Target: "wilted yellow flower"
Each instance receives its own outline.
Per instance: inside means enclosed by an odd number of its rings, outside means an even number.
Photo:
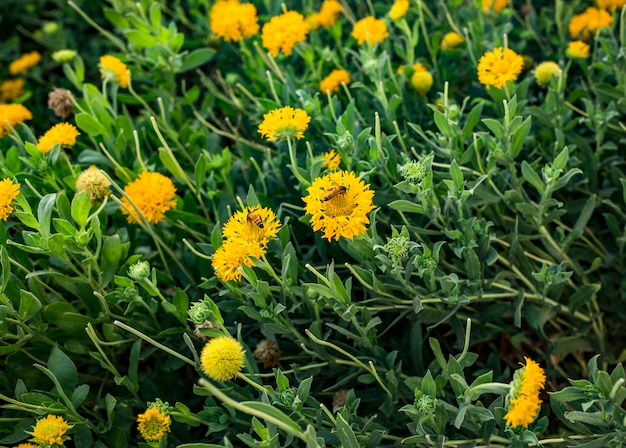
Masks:
[[[6,221],[10,215],[13,211],[12,203],[17,197],[19,193],[20,187],[20,183],[13,183],[11,179],[6,178],[0,181],[0,219]]]
[[[209,378],[219,381],[226,381],[236,377],[243,366],[245,351],[242,345],[234,338],[227,336],[222,336],[210,340],[203,348],[200,357],[201,365],[204,372]]]
[[[390,16],[393,21],[398,20],[404,16],[408,10],[409,6],[409,0],[395,0],[390,10]]]
[[[0,85],[0,103],[7,103],[23,95],[23,89],[25,82],[23,78],[18,78],[14,79],[8,79],[4,81]]]
[[[478,78],[481,83],[486,86],[494,86],[498,88],[504,87],[508,81],[515,81],[521,72],[524,62],[522,57],[509,48],[496,47],[493,51],[485,53],[480,59],[478,66]]]
[[[464,38],[459,34],[455,32],[447,32],[443,37],[440,43],[440,49],[444,50],[453,49],[459,45],[464,42]]]
[[[303,133],[308,127],[311,117],[302,109],[285,106],[285,107],[273,110],[263,115],[263,121],[258,128],[258,132],[269,141],[283,140],[287,140],[288,138],[299,139],[303,138]]]
[[[244,210],[235,212],[224,225],[222,232],[223,237],[228,240],[232,240],[241,241],[258,245],[264,249],[271,239],[276,236],[281,227],[273,211],[269,208],[256,206],[254,207],[245,207]]]
[[[509,396],[509,404],[507,413],[504,418],[507,424],[514,427],[522,426],[526,429],[529,424],[533,422],[537,415],[540,408],[541,401],[539,397],[540,391],[544,387],[546,379],[544,370],[534,361],[525,356],[526,365],[516,371],[513,379],[511,392]]]
[[[339,166],[341,162],[340,156],[332,149],[328,152],[324,153],[323,158],[324,156],[324,162],[322,167],[328,169],[326,170],[332,171],[336,170]]]
[[[109,179],[104,175],[102,171],[94,165],[80,173],[77,178],[75,188],[77,192],[85,191],[88,195],[93,203],[101,200],[110,193],[109,187],[111,186]]]
[[[74,105],[69,91],[66,89],[58,88],[54,88],[54,90],[48,93],[48,108],[53,110],[56,116],[64,119],[72,113],[74,109]]]
[[[265,249],[258,244],[242,240],[223,240],[222,245],[216,250],[212,257],[212,267],[214,268],[216,276],[224,282],[232,280],[238,281],[242,278],[241,267],[245,265],[250,267],[254,264],[250,257],[261,258],[265,253]]]
[[[26,107],[21,104],[9,104],[5,105],[0,105],[0,137],[1,137],[10,132],[10,127],[14,127],[18,124],[23,122],[23,121],[32,119],[32,114]]]
[[[588,57],[590,48],[588,44],[583,41],[577,40],[579,41],[571,41],[568,45],[566,52],[567,56],[574,59],[583,59]]]
[[[569,30],[570,36],[574,39],[580,39],[584,41],[588,40],[593,35],[597,34],[602,28],[611,26],[613,18],[608,12],[603,9],[592,7],[588,7],[583,13],[573,16],[569,25]]]
[[[142,172],[137,179],[124,187],[124,191],[147,220],[153,224],[157,224],[165,218],[165,213],[176,205],[176,189],[169,178],[157,172]],[[124,196],[121,201],[125,207],[121,208],[122,214],[126,215],[128,223],[134,223],[139,221],[135,208],[131,204]]]
[[[164,438],[170,430],[171,421],[171,417],[165,413],[161,411],[156,407],[148,408],[145,413],[139,414],[137,419],[138,425],[138,430],[144,439],[149,442],[157,442]]]
[[[561,70],[557,63],[551,61],[547,61],[539,64],[536,68],[534,72],[537,83],[542,86],[546,85],[550,83],[550,79],[553,75],[558,78],[561,74]]]
[[[33,437],[33,441],[41,445],[48,446],[56,444],[63,445],[65,440],[70,438],[64,434],[72,427],[62,417],[53,415],[48,415],[48,416],[37,421],[32,433]]]
[[[258,343],[253,353],[256,359],[264,362],[264,368],[271,368],[277,366],[280,360],[281,356],[281,351],[279,346],[277,342],[271,339],[264,339]]]
[[[127,88],[130,77],[130,71],[123,62],[114,56],[110,55],[105,55],[100,58],[99,66],[102,78],[114,80],[123,88]]]
[[[508,0],[482,0],[482,4],[483,12],[493,11],[497,13],[501,12],[507,5],[508,4]]]
[[[67,123],[58,123],[48,130],[38,141],[37,148],[43,153],[49,152],[55,144],[60,144],[63,146],[73,146],[76,142],[76,137],[80,134],[78,130],[74,125]]]
[[[359,44],[362,44],[367,41],[371,45],[384,41],[388,36],[388,32],[385,23],[371,16],[369,16],[360,20],[355,24],[351,35],[356,39]]]
[[[272,17],[273,18],[262,27],[262,43],[264,48],[268,50],[271,55],[275,58],[280,51],[287,56],[291,55],[294,45],[299,42],[305,41],[309,32],[309,25],[302,15],[295,11],[289,11],[280,15]]]
[[[349,84],[351,80],[350,74],[346,70],[340,69],[334,70],[326,77],[320,82],[320,90],[325,93],[326,92],[338,92],[342,83]]]
[[[23,55],[19,58],[10,63],[9,68],[9,72],[11,75],[20,74],[26,74],[30,69],[38,64],[42,60],[41,55],[38,51],[34,51]]]
[[[319,26],[326,28],[333,26],[337,21],[339,15],[342,11],[341,4],[336,0],[325,0],[322,5],[319,13],[317,19]]]
[[[306,213],[311,216],[311,224],[314,231],[322,230],[324,238],[337,240],[341,237],[350,239],[365,232],[369,219],[367,215],[371,210],[375,208],[372,202],[374,193],[368,186],[352,172],[340,170],[332,172],[324,176],[316,178],[307,190],[308,196],[303,198]]]
[[[242,4],[237,0],[222,0],[216,2],[211,9],[210,14],[210,26],[214,34],[222,38],[226,41],[239,41],[257,34],[259,30],[258,20],[256,7],[252,4],[248,3]]]

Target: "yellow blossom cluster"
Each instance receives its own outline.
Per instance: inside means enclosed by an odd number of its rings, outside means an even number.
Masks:
[[[215,3],[211,9],[210,14],[210,24],[212,32],[217,36],[228,42],[233,41],[238,42],[245,38],[251,37],[258,33],[259,29],[257,13],[256,7],[250,3],[241,3],[237,0],[220,0]]]
[[[144,439],[149,442],[157,442],[164,438],[170,430],[171,422],[171,417],[166,413],[160,410],[156,407],[150,407],[145,413],[139,414],[137,420],[138,426],[138,430]]]
[[[486,86],[493,86],[499,88],[505,87],[507,81],[515,81],[521,72],[524,64],[523,58],[512,50],[508,48],[496,47],[493,51],[485,53],[479,60],[478,69],[478,78],[481,83]]]
[[[17,78],[15,79],[8,79],[4,81],[0,84],[0,103],[8,103],[18,98],[23,95],[23,91],[25,82],[23,78]]]
[[[73,125],[69,123],[58,123],[48,130],[38,141],[37,147],[42,153],[46,153],[50,151],[54,145],[59,144],[65,147],[70,147],[76,145],[76,137],[80,134],[77,128]]]
[[[226,381],[234,378],[243,366],[245,354],[243,347],[237,340],[229,336],[224,336],[211,339],[204,347],[200,356],[200,360],[203,371],[210,378],[217,381]]]
[[[123,62],[114,56],[110,55],[105,55],[100,58],[99,64],[102,78],[106,79],[110,79],[118,83],[120,87],[127,88],[130,80],[130,71]]]
[[[154,224],[161,222],[165,217],[164,213],[173,208],[176,204],[176,190],[170,178],[156,172],[142,172],[137,179],[124,187],[125,196],[121,200],[122,204],[121,211],[126,216],[129,223],[134,223],[140,221],[137,210],[144,216],[146,220]]]
[[[262,41],[263,47],[267,49],[270,54],[275,58],[281,51],[285,56],[290,56],[296,43],[305,41],[309,32],[310,28],[309,24],[301,14],[295,11],[288,11],[280,15],[275,16],[267,23],[262,27]]]
[[[32,67],[36,66],[40,62],[42,58],[40,53],[36,51],[32,51],[34,52],[27,53],[21,56],[9,64],[9,72],[11,75],[20,74],[26,74]]]
[[[525,356],[526,365],[520,363],[523,367],[515,372],[511,392],[508,398],[508,409],[504,418],[507,424],[513,427],[521,427],[528,428],[528,425],[534,421],[540,409],[541,402],[539,395],[545,384],[546,378],[544,370],[534,361]]]
[[[613,21],[613,17],[604,9],[592,7],[588,7],[584,12],[573,16],[570,22],[568,30],[572,39],[579,39],[585,41],[589,40],[594,35],[598,33],[602,29],[606,27],[610,27]]]
[[[326,77],[320,82],[320,90],[325,93],[328,92],[335,92],[339,91],[341,84],[349,84],[351,80],[350,74],[345,70],[341,69],[334,70]]]
[[[322,5],[319,12],[311,14],[307,18],[307,22],[309,23],[311,30],[315,30],[320,27],[329,28],[337,22],[339,15],[342,11],[342,5],[336,0],[325,0]]]

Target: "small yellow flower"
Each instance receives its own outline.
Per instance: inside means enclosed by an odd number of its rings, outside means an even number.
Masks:
[[[234,213],[224,225],[222,232],[223,238],[230,240],[241,241],[265,248],[271,239],[276,236],[281,227],[274,213],[271,209],[258,206],[253,207],[245,207],[243,211],[238,211]]]
[[[271,55],[275,58],[280,51],[287,56],[290,56],[296,43],[305,41],[309,32],[309,25],[302,15],[295,11],[288,11],[280,15],[275,16],[262,27],[262,43],[264,48],[268,50]]]
[[[570,36],[574,39],[579,39],[585,41],[597,33],[603,28],[611,26],[613,18],[606,10],[592,7],[588,7],[583,13],[573,16],[569,25],[569,30]]]
[[[0,105],[0,138],[9,133],[11,128],[24,121],[32,119],[32,114],[26,107],[21,104],[9,104],[5,105]]]
[[[401,19],[405,15],[409,8],[409,0],[395,0],[390,10],[390,15],[391,19],[395,21]]]
[[[523,395],[519,396],[519,397],[511,399],[508,410],[504,418],[508,426],[509,425],[515,427],[523,426],[524,428],[528,428],[528,425],[534,421],[540,408],[541,401],[539,398],[534,396],[530,397]]]
[[[157,442],[164,438],[170,430],[171,421],[171,417],[165,413],[161,411],[156,407],[148,408],[145,413],[139,414],[137,419],[138,425],[138,430],[144,439],[149,442]]]
[[[332,26],[337,22],[339,14],[342,12],[342,7],[340,3],[336,0],[325,0],[322,5],[317,19],[319,26],[326,28],[330,28]]]
[[[509,402],[507,413],[504,418],[507,424],[514,427],[522,426],[525,428],[534,421],[540,409],[540,405],[541,401],[539,397],[540,391],[545,386],[546,378],[544,370],[534,361],[525,356],[526,366],[520,363],[523,367],[515,372],[512,384],[512,389],[507,401]]]
[[[550,78],[553,76],[559,78],[561,75],[561,70],[557,63],[551,61],[547,61],[539,64],[536,68],[534,72],[535,77],[539,85],[544,86],[550,83]]]
[[[6,221],[10,215],[13,211],[12,203],[17,197],[19,193],[20,187],[20,183],[13,183],[11,179],[6,178],[0,181],[0,219]]]
[[[357,40],[358,44],[362,44],[367,41],[371,45],[384,41],[388,36],[388,31],[385,23],[371,16],[369,16],[360,20],[355,24],[351,35]]]
[[[324,162],[322,167],[328,169],[326,170],[332,171],[336,170],[339,166],[341,162],[340,156],[332,149],[328,152],[324,153],[323,158],[324,156]]]
[[[107,177],[103,173],[101,170],[92,164],[89,168],[80,173],[76,180],[76,184],[75,187],[77,192],[85,191],[91,199],[92,203],[101,201],[104,197],[109,195],[110,191],[109,188],[111,184]]]
[[[123,62],[114,56],[110,55],[105,55],[100,58],[99,66],[102,78],[114,80],[123,88],[127,88],[130,77],[130,71]]]
[[[48,446],[56,444],[63,445],[65,440],[70,438],[64,434],[72,427],[61,416],[49,415],[42,419],[38,420],[32,432],[33,438],[32,440],[40,445]]]
[[[507,5],[508,4],[508,0],[482,0],[482,6],[483,12],[493,11],[497,13],[501,12]]]
[[[322,230],[324,238],[337,240],[341,237],[350,239],[365,232],[369,219],[367,215],[375,207],[372,202],[374,193],[368,186],[352,172],[340,170],[315,179],[307,191],[309,195],[303,198],[306,213],[311,215],[311,224],[314,231]]]
[[[597,0],[597,3],[598,7],[610,10],[614,10],[618,8],[620,8],[626,5],[626,0]]]
[[[259,30],[258,20],[256,7],[251,3],[242,4],[237,0],[222,0],[215,3],[211,9],[210,14],[210,26],[214,34],[228,42],[233,41],[237,42],[257,34]]]
[[[464,42],[464,38],[459,34],[455,32],[447,32],[443,37],[440,43],[439,49],[443,50],[447,50],[455,48]]]
[[[252,243],[242,240],[227,240],[223,241],[222,245],[216,250],[212,257],[212,265],[218,278],[225,282],[233,280],[238,281],[242,278],[241,267],[244,265],[251,267],[254,263],[250,257],[261,258],[265,251],[259,244]]]
[[[39,448],[38,445],[31,443],[20,443],[20,444],[14,447],[15,448]]]
[[[583,41],[577,40],[579,41],[571,41],[568,45],[566,52],[567,56],[573,59],[584,59],[588,57],[590,48],[588,44]]]
[[[25,82],[23,78],[18,78],[16,79],[8,79],[4,81],[0,84],[0,103],[7,103],[16,99],[23,95],[23,90]]]
[[[42,58],[40,52],[34,51],[23,55],[19,58],[10,63],[9,68],[9,72],[11,75],[20,74],[26,74],[31,68],[35,66],[40,62]]]
[[[326,77],[320,82],[320,90],[325,93],[326,92],[338,92],[342,83],[349,84],[351,80],[350,74],[346,70],[340,69],[334,70]]]
[[[176,206],[176,189],[169,178],[159,173],[153,172],[142,172],[136,180],[125,186],[124,190],[130,199],[150,223],[157,224],[165,218],[164,213]],[[126,215],[128,223],[136,223],[139,219],[135,209],[125,197],[121,200],[124,207],[121,208],[122,213]]]
[[[200,358],[202,368],[205,374],[214,380],[221,381],[226,381],[236,377],[243,366],[245,351],[240,343],[234,338],[227,336],[213,338],[206,344],[202,350]]]
[[[60,144],[65,147],[70,147],[76,145],[76,137],[80,134],[77,128],[71,124],[67,123],[58,123],[48,130],[38,141],[37,148],[43,153],[49,152],[55,144]]]
[[[431,87],[433,83],[433,77],[428,71],[424,69],[425,70],[415,70],[411,78],[411,84],[423,97]]]
[[[509,48],[496,47],[493,51],[485,53],[480,59],[478,66],[478,78],[481,83],[486,86],[493,86],[499,88],[506,86],[507,81],[515,81],[521,72],[524,62],[523,58]]]
[[[287,106],[271,111],[263,115],[263,121],[258,128],[258,132],[265,138],[270,141],[285,140],[289,138],[300,139],[304,137],[303,133],[308,127],[311,117],[302,109]]]

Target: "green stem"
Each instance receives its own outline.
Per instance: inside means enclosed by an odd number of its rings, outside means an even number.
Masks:
[[[296,161],[295,148],[291,141],[291,137],[287,137],[287,140],[291,164],[291,168],[293,173],[300,183],[302,185],[306,187],[311,183],[308,181],[300,174],[298,166]]]

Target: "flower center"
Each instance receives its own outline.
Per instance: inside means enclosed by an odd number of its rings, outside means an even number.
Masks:
[[[348,193],[344,193],[342,194],[338,194],[333,198],[325,202],[325,214],[331,217],[347,216],[351,215],[354,208],[353,202],[347,197]]]

